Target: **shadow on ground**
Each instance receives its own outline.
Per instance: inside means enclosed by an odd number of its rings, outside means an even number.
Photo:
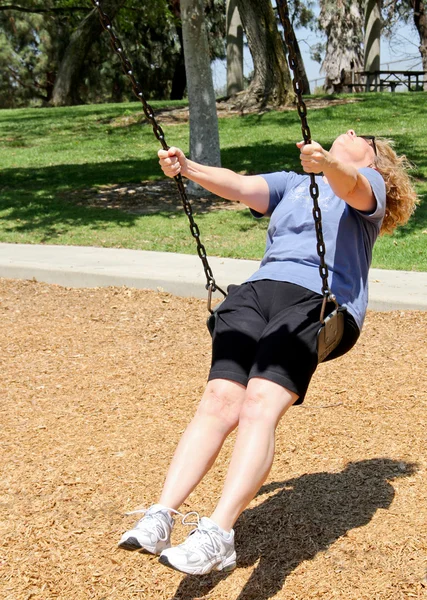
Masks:
[[[417,469],[417,464],[397,461],[385,458],[378,458],[350,463],[342,472],[334,473],[322,472],[304,475],[287,481],[270,483],[262,488],[258,494],[272,494],[268,499],[254,508],[245,511],[238,520],[235,530],[236,538],[237,568],[247,568],[259,562],[236,600],[268,600],[282,589],[288,575],[304,561],[313,559],[317,553],[326,549],[349,531],[369,523],[378,509],[389,509],[396,493],[389,481],[397,478],[411,476]],[[225,576],[217,573],[202,577],[184,576],[172,600],[195,600],[209,594]]]

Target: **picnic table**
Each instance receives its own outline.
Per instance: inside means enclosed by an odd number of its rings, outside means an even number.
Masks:
[[[418,91],[423,89],[424,85],[427,81],[427,71],[418,70],[418,71],[408,70],[404,71],[386,70],[379,70],[374,72],[360,71],[352,71],[352,82],[347,84],[350,89],[364,87],[366,91],[383,91],[390,88],[391,93],[395,91],[397,86],[402,84],[410,91]]]

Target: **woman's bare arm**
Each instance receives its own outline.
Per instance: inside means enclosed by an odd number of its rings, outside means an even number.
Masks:
[[[351,206],[359,210],[369,212],[375,210],[376,202],[371,186],[367,178],[353,165],[344,163],[333,157],[330,153],[323,149],[321,145],[315,142],[308,144],[301,142],[296,145],[300,148],[301,154],[301,161],[304,171],[308,173],[319,173],[323,172],[327,179],[329,184],[336,195],[341,198]]]
[[[173,177],[179,174],[193,181],[213,193],[228,200],[240,202],[262,214],[267,211],[269,204],[269,188],[265,179],[259,176],[248,176],[240,175],[228,169],[208,166],[187,159],[180,149],[173,147],[167,151],[163,150],[158,151],[159,162],[166,176]]]

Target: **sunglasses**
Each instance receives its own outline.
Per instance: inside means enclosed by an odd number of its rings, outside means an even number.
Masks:
[[[358,137],[362,138],[363,139],[373,148],[375,155],[377,155],[377,149],[375,141],[375,136],[369,135],[359,135]]]

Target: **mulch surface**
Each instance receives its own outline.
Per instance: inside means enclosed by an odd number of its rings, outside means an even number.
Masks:
[[[156,501],[172,453],[197,404],[206,381],[210,358],[210,340],[205,325],[205,301],[177,298],[167,294],[122,288],[70,289],[33,282],[1,279],[0,287],[2,334],[0,344],[1,377],[0,598],[4,600],[54,599],[247,600],[289,599],[402,600],[427,597],[427,498],[426,473],[427,419],[426,350],[427,312],[368,313],[365,330],[355,349],[345,357],[319,367],[304,405],[291,409],[278,428],[276,458],[268,481],[236,524],[237,569],[227,577],[219,574],[190,578],[161,566],[155,557],[117,550],[120,534],[136,521],[123,513]],[[233,445],[233,437],[227,441],[213,469],[182,509],[209,515],[215,505]],[[178,522],[172,538],[179,543],[189,530]]]

